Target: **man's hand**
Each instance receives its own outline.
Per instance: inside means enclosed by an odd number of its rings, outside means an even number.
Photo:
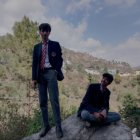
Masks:
[[[96,112],[94,112],[93,115],[98,119],[100,117],[100,113]]]
[[[102,110],[101,112],[94,112],[93,114],[97,119],[99,122],[103,121],[106,117],[106,110]]]
[[[106,109],[102,110],[100,113],[105,119],[107,117],[107,113]]]
[[[37,87],[37,81],[36,80],[32,80],[32,87],[35,91]]]
[[[102,121],[102,117],[99,112],[95,112],[92,114],[96,117],[97,121],[100,121],[98,122]]]

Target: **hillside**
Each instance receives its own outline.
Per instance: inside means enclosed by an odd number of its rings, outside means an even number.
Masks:
[[[97,58],[88,54],[79,52],[74,52],[74,51],[63,48],[63,53],[64,63],[63,70],[65,73],[65,79],[63,82],[63,86],[67,89],[69,89],[71,86],[70,92],[65,93],[69,98],[70,101],[70,96],[74,102],[75,98],[76,98],[76,106],[79,102],[80,103],[82,97],[85,93],[85,91],[87,87],[90,82],[100,82],[100,79],[102,75],[102,73],[106,72],[110,70],[114,70],[124,73],[133,73],[133,68],[128,64],[124,62],[113,62],[102,59]],[[114,81],[109,87],[110,88],[112,92],[111,99],[111,109],[118,111],[118,106],[120,106],[120,102],[123,97],[124,96],[129,93],[133,93],[134,97],[136,95],[137,97],[137,87],[132,84],[133,83],[135,78],[132,76],[126,76],[128,77],[123,77],[121,78],[121,82],[118,84],[117,85]],[[95,74],[89,73],[92,71],[96,72]],[[88,69],[91,71],[86,71]],[[72,90],[73,88],[73,92]]]
[[[36,21],[35,23],[31,21],[25,16],[21,22],[16,22],[13,28],[13,34],[8,34],[4,36],[0,37],[0,50],[1,48],[0,55],[0,98],[13,98],[22,99],[26,101],[29,94],[34,95],[34,91],[30,87],[31,76],[31,72],[32,54],[34,44],[39,41],[39,36],[36,35],[37,25]],[[99,82],[102,74],[103,73],[108,71],[114,74],[117,72],[125,73],[130,72],[130,74],[133,70],[130,65],[124,62],[108,61],[103,59],[97,58],[88,54],[79,52],[75,52],[71,50],[69,50],[64,47],[62,47],[64,63],[63,66],[63,71],[65,76],[65,80],[59,83],[60,95],[61,100],[63,104],[67,104],[69,107],[74,106],[78,106],[84,94],[89,83],[94,82]],[[110,87],[115,93],[113,95],[113,99],[114,109],[117,110],[117,103],[116,99],[120,100],[119,99],[120,94],[130,92],[128,93],[134,92],[137,96],[137,91],[136,86],[131,87],[131,82],[128,81],[132,78],[131,77],[121,78],[121,83],[117,84],[113,83]]]
[[[75,52],[71,50],[69,50],[63,47],[63,55],[65,63],[71,63],[73,68],[77,68],[79,66],[86,68],[84,69],[88,68],[90,69],[99,71],[101,74],[103,71],[107,71],[107,69],[114,69],[118,70],[118,71],[123,73],[126,72],[130,72],[130,74],[133,70],[131,66],[127,63],[126,62],[112,61],[106,61],[108,60],[98,58],[93,56],[86,53]]]

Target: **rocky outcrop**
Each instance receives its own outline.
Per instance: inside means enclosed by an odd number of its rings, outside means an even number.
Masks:
[[[131,131],[127,126],[120,122],[115,123],[117,124],[113,124],[106,126],[100,127],[96,127],[96,130],[93,126],[93,128],[89,128],[87,129],[84,124],[84,122],[77,118],[76,115],[73,115],[71,116],[62,122],[62,128],[64,133],[64,137],[60,139],[63,140],[132,140],[132,136]],[[55,127],[53,127],[46,136],[40,139],[39,138],[38,133],[34,134],[31,136],[25,138],[22,140],[57,140],[55,133]]]

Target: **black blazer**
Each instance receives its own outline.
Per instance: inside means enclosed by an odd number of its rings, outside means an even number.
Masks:
[[[51,65],[58,73],[58,80],[60,80],[60,81],[64,79],[63,72],[62,74],[61,68],[63,63],[62,52],[61,48],[58,42],[49,40],[48,45],[48,49],[49,61]],[[40,69],[41,55],[42,47],[42,43],[39,43],[35,45],[34,48],[33,53],[32,68],[32,80],[37,80],[37,82],[39,82],[39,78],[41,70]]]
[[[101,92],[100,88],[101,84],[99,83],[96,84],[90,84],[84,97],[80,105],[78,112],[77,116],[78,115],[79,118],[81,115],[81,111],[84,110],[84,109],[89,111],[90,113],[97,112],[96,110],[99,110],[97,111],[104,109],[106,109],[108,113],[109,107],[109,100],[111,91],[110,93],[109,89],[106,88],[104,92]]]

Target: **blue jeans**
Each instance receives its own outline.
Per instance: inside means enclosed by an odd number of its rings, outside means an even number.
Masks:
[[[61,125],[60,108],[59,103],[59,93],[58,88],[57,75],[56,71],[51,69],[46,71],[40,75],[40,82],[38,86],[39,86],[39,101],[42,114],[42,115],[44,126],[45,127],[49,126],[48,113],[48,95],[49,93],[49,98],[50,100],[53,113],[55,122],[56,125],[59,126]]]
[[[121,118],[119,114],[115,112],[108,112],[107,116],[105,120],[100,123],[103,125],[105,125],[110,123],[119,121]],[[82,110],[81,114],[81,118],[85,121],[92,122],[96,122],[96,120],[95,116],[88,111],[86,110]]]

